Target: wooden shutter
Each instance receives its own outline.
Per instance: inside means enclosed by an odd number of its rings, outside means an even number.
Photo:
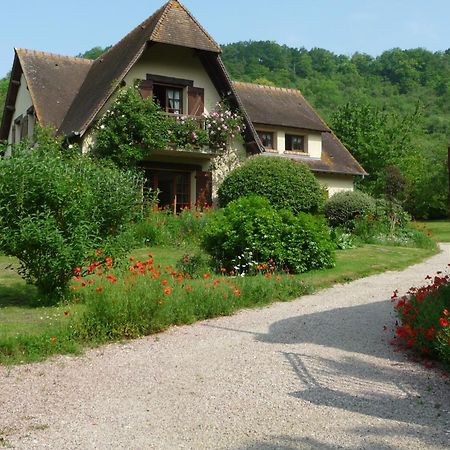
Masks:
[[[142,80],[139,85],[139,91],[143,99],[152,98],[153,96],[153,81],[151,80]]]
[[[196,87],[188,86],[188,114],[194,116],[201,116],[204,111],[204,89]]]
[[[20,139],[23,140],[28,138],[28,114],[26,114],[23,118],[21,124],[21,132],[20,130],[21,135]]]
[[[201,208],[212,205],[212,172],[196,171],[196,205]]]

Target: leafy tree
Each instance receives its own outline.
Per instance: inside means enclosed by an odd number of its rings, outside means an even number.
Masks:
[[[95,161],[75,150],[69,151],[63,147],[62,141],[54,138],[51,132],[45,131],[38,134],[36,141],[38,145],[33,148],[24,143],[14,149],[13,157],[0,159],[0,250],[19,259],[19,272],[26,281],[37,286],[42,293],[60,296],[64,292],[70,279],[77,273],[82,273],[89,260],[103,258],[95,253],[102,249],[104,256],[117,257],[133,242],[127,238],[127,225],[140,213],[140,192],[141,180],[136,176]]]
[[[401,161],[415,154],[414,140],[413,138],[418,126],[420,115],[418,109],[412,114],[403,116],[378,109],[367,104],[352,104],[348,103],[336,111],[332,117],[332,128],[340,139],[363,166],[370,175],[360,183],[363,188],[373,195],[382,195],[386,187],[386,168],[401,165]]]

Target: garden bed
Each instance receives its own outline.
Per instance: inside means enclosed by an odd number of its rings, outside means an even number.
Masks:
[[[58,306],[48,307],[43,306],[35,289],[24,284],[19,277],[6,267],[11,265],[12,259],[0,257],[0,323],[5,324],[0,331],[0,362],[4,364],[19,363],[41,360],[58,353],[80,353],[84,348],[111,340],[134,337],[163,330],[173,324],[189,323],[209,317],[230,314],[242,308],[263,306],[275,301],[285,301],[295,299],[307,292],[388,270],[400,270],[435,253],[434,249],[404,248],[385,246],[367,245],[359,248],[338,251],[336,267],[299,275],[277,274],[267,270],[254,277],[233,277],[208,273],[199,279],[177,282],[178,274],[173,274],[176,262],[185,254],[186,248],[160,247],[143,248],[132,252],[131,267],[139,260],[147,262],[152,254],[153,263],[164,276],[152,281],[154,287],[158,286],[158,298],[149,296],[148,301],[157,301],[157,313],[152,322],[147,325],[143,324],[141,314],[134,315],[139,326],[133,326],[133,313],[121,322],[116,322],[114,330],[99,321],[98,311],[89,309],[94,303],[88,299],[78,303],[81,286],[77,286],[72,295]],[[107,288],[118,285],[110,279],[106,279],[107,285],[103,279],[102,292],[97,292],[99,285],[92,286],[92,295],[98,295],[99,302],[105,293],[114,308],[118,307],[116,302],[123,300],[129,302],[138,296],[117,297],[113,292],[107,293]],[[142,286],[140,293],[147,292],[146,286]],[[170,293],[166,293],[167,286],[171,288]],[[124,274],[116,274],[118,279]]]

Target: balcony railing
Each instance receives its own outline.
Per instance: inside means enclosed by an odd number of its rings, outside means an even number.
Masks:
[[[192,120],[197,123],[197,125],[200,129],[205,130],[206,128],[206,121],[204,117],[202,116],[196,116],[184,114],[166,113],[169,117],[181,122],[184,120]]]

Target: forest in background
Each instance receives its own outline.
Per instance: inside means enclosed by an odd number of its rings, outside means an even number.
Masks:
[[[450,144],[450,49],[442,52],[431,52],[422,48],[408,50],[394,49],[386,51],[377,57],[357,52],[351,56],[339,55],[321,48],[293,48],[270,41],[250,41],[224,45],[222,58],[233,80],[300,89],[306,98],[311,103],[370,174],[365,180],[359,182],[359,187],[375,195],[392,194],[416,217],[427,218],[443,217],[447,215],[448,176],[447,171],[447,148]],[[0,80],[0,110],[2,115],[8,82],[7,76]],[[94,59],[107,49],[96,47],[78,56]]]

